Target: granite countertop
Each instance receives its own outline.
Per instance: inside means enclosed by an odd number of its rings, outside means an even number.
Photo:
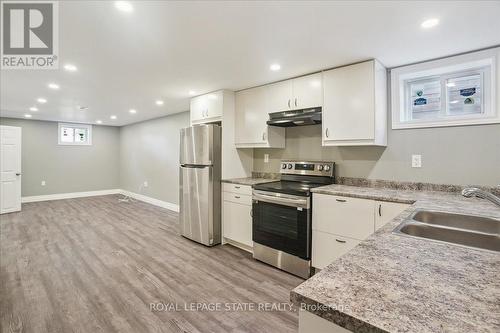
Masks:
[[[417,209],[425,209],[486,216],[500,219],[500,209],[488,201],[474,198],[464,198],[458,193],[398,190],[337,185],[329,185],[312,190],[317,193],[408,203],[413,204],[402,213],[352,250],[300,285],[291,292],[291,299],[294,304],[352,331],[361,332],[500,332],[500,254],[496,252],[479,250],[393,234],[392,230]]]
[[[249,177],[245,178],[241,178],[227,179],[223,179],[222,182],[229,183],[244,185],[252,186],[255,185],[265,183],[277,181],[277,179],[264,178],[260,178]]]

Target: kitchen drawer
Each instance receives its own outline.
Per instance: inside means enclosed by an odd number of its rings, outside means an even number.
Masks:
[[[253,205],[252,204],[252,197],[251,195],[247,195],[236,193],[224,192],[223,195],[223,200],[249,206]]]
[[[322,269],[341,256],[353,249],[360,241],[355,239],[327,233],[315,230],[312,230],[312,266],[316,268]]]
[[[246,195],[252,195],[252,187],[247,185],[234,184],[230,183],[223,183],[223,190],[224,192],[228,192]]]
[[[361,240],[365,239],[375,231],[374,211],[375,203],[373,200],[355,198],[320,194],[313,194],[313,214],[312,229],[351,238]]]

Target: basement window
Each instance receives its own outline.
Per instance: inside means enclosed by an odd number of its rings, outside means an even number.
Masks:
[[[500,115],[495,106],[496,98],[497,64],[500,48],[489,50],[397,68],[391,71],[392,117],[392,129],[452,126],[500,123]]]
[[[59,123],[58,128],[58,145],[92,145],[92,125],[81,124]]]

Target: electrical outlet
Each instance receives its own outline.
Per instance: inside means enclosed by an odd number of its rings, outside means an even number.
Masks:
[[[41,181],[41,186],[45,186],[46,185],[46,181],[44,180]]]
[[[412,155],[412,168],[421,168],[422,166],[422,155]]]
[[[264,163],[269,163],[269,154],[264,154]]]
[[[148,181],[144,181],[143,184],[144,187],[148,187]]]

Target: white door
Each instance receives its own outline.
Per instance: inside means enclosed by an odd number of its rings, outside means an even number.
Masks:
[[[293,79],[293,97],[292,105],[294,109],[302,109],[309,108],[318,107],[323,105],[323,96],[322,77],[321,73],[314,74],[305,76]]]
[[[0,214],[18,211],[21,210],[21,127],[0,126]]]

